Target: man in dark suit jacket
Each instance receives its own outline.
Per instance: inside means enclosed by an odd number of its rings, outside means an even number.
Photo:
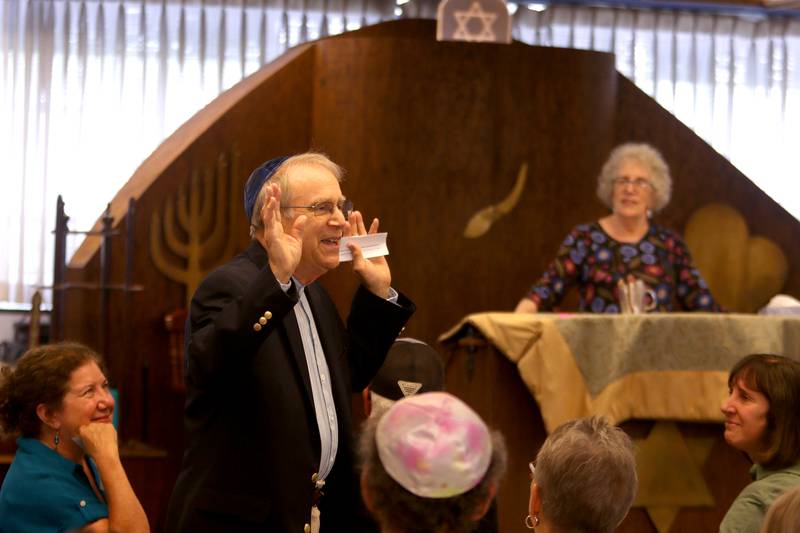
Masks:
[[[342,236],[368,234],[361,213],[353,210],[340,191],[341,169],[321,154],[306,154],[269,161],[254,171],[246,185],[245,204],[254,240],[246,251],[210,274],[201,284],[193,297],[187,328],[187,399],[185,411],[187,447],[168,511],[168,532],[242,531],[311,532],[321,527],[323,532],[357,531],[358,499],[353,468],[350,407],[351,392],[363,389],[383,362],[386,353],[414,310],[413,304],[390,288],[391,274],[384,256],[365,260],[358,245],[350,244],[354,272],[361,284],[354,297],[347,324],[342,322],[332,301],[316,279],[339,264],[339,241]],[[368,233],[376,233],[379,221],[374,219]]]

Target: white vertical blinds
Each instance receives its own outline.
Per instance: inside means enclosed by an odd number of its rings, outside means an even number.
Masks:
[[[515,37],[529,44],[612,51],[616,54],[617,69],[705,140],[794,216],[800,220],[800,120],[800,16],[761,16],[657,10],[631,10],[555,5],[539,13],[520,7],[514,14]]]
[[[210,100],[295,44],[400,16],[435,17],[435,4],[422,0],[397,7],[393,1],[377,0],[5,0],[0,3],[0,177],[0,301],[27,302],[37,286],[52,282],[52,235],[56,195],[63,194],[73,229],[88,229],[122,184],[161,141]],[[800,197],[796,190],[800,166],[800,19],[782,16],[756,18],[704,13],[553,5],[539,13],[521,6],[513,14],[515,38],[533,44],[615,52],[618,69],[695,131],[796,216],[800,218]]]
[[[171,132],[222,92],[296,44],[389,18],[395,6],[388,4],[388,10],[369,0],[238,0],[219,1],[83,0],[3,0],[0,4],[0,157],[3,165],[0,214],[0,301],[28,302],[37,286],[52,283],[55,198],[63,194],[72,229],[89,229],[112,197],[138,166]],[[76,237],[69,242],[69,255],[80,242]]]

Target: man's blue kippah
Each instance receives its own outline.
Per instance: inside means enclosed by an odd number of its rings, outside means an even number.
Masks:
[[[251,221],[257,197],[265,182],[272,177],[277,170],[290,156],[282,156],[270,160],[257,167],[251,174],[246,183],[244,193],[244,205],[248,221]]]

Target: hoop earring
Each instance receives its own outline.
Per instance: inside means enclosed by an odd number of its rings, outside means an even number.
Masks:
[[[524,523],[527,529],[534,530],[539,524],[539,518],[537,513],[532,518],[530,514],[524,518]]]

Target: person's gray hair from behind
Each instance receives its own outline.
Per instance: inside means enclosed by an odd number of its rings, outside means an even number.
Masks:
[[[797,533],[800,529],[800,485],[784,493],[771,504],[762,524],[761,533]]]
[[[250,238],[255,238],[256,233],[264,227],[261,218],[261,210],[264,204],[266,184],[277,183],[282,196],[282,204],[291,205],[292,198],[288,180],[288,172],[290,168],[300,165],[317,165],[329,170],[340,183],[344,178],[344,169],[334,162],[325,154],[317,152],[310,151],[305,153],[292,156],[282,163],[271,177],[265,181],[258,194],[251,217],[249,230]]]
[[[638,481],[633,443],[621,429],[610,425],[603,417],[580,418],[564,424],[550,434],[542,446],[537,456],[533,481],[538,487],[543,520],[547,520],[553,530],[577,533],[589,532],[596,533],[613,531],[625,518],[638,490]]]
[[[360,438],[361,478],[362,493],[367,507],[384,530],[406,533],[459,533],[472,531],[486,512],[498,489],[506,468],[507,454],[503,437],[499,432],[489,430],[475,413],[454,396],[441,391],[411,396],[398,401],[381,417],[368,418]],[[413,454],[418,460],[408,463],[408,454]]]
[[[616,147],[611,153],[603,166],[598,178],[597,187],[597,197],[609,208],[613,207],[613,194],[615,181],[619,176],[620,167],[625,163],[631,161],[639,163],[649,171],[653,192],[654,203],[653,210],[657,212],[663,209],[670,202],[672,187],[672,183],[669,168],[659,151],[651,145],[644,143],[626,143]]]

